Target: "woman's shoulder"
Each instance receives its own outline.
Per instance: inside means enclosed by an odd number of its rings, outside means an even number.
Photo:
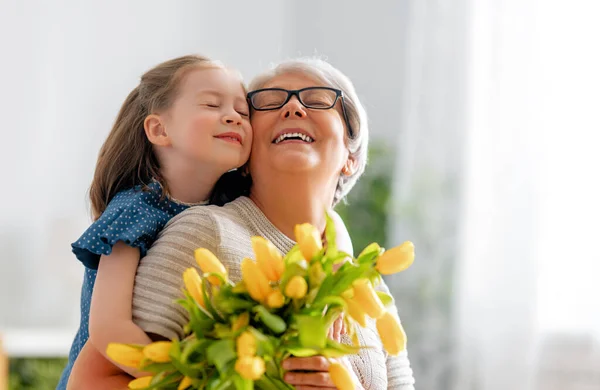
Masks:
[[[173,218],[169,222],[165,228],[166,231],[184,226],[193,226],[197,228],[205,227],[211,229],[215,229],[220,226],[227,225],[245,225],[244,211],[241,205],[251,202],[248,198],[240,197],[222,206],[212,205],[203,205],[190,207]]]

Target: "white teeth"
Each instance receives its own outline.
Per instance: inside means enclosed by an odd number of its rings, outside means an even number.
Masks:
[[[303,140],[304,142],[311,143],[314,141],[310,136],[300,133],[284,133],[277,137],[275,141],[275,144],[277,144],[288,138],[299,138]]]

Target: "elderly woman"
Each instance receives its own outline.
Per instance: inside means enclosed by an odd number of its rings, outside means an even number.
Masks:
[[[171,220],[139,266],[135,282],[133,305],[134,321],[149,334],[168,339],[181,337],[187,318],[183,309],[174,302],[181,294],[182,274],[186,268],[196,266],[193,253],[196,248],[204,247],[216,254],[226,267],[233,282],[241,279],[240,262],[245,257],[253,257],[250,237],[257,235],[266,237],[284,254],[295,244],[292,238],[295,224],[309,222],[323,232],[325,227],[324,210],[331,209],[348,193],[363,172],[366,164],[368,133],[366,114],[349,79],[323,60],[289,60],[254,79],[250,86],[249,101],[252,109],[253,143],[248,169],[252,182],[248,198],[243,196],[222,207],[210,206],[190,208]],[[359,354],[342,359],[352,370],[359,388],[378,390],[387,389],[404,390],[413,389],[414,382],[406,351],[395,357],[386,355],[373,322],[358,332],[361,344],[376,347],[362,350]],[[328,361],[321,357],[291,358],[284,362],[285,380],[299,389],[316,389],[335,388],[327,371]],[[377,288],[388,291],[383,283]],[[344,335],[342,341],[351,343]]]

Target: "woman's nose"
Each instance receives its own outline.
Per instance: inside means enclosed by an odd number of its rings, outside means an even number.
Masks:
[[[296,96],[292,96],[290,100],[282,109],[282,118],[291,118],[289,117],[304,118],[307,114],[305,108],[299,101]]]

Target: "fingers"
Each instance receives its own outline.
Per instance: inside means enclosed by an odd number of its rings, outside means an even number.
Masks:
[[[320,388],[335,388],[335,385],[332,380],[328,372],[287,372],[284,376],[284,380],[289,384],[297,386],[297,390],[301,388],[300,386],[307,386],[307,388],[311,388],[314,390],[315,387]]]
[[[311,357],[291,357],[287,359],[283,362],[283,368],[288,371],[322,371],[327,372],[329,368],[330,364],[326,358],[322,356],[315,356]]]
[[[341,342],[341,335],[343,323],[343,317],[340,315],[333,324],[333,340],[337,342]]]

